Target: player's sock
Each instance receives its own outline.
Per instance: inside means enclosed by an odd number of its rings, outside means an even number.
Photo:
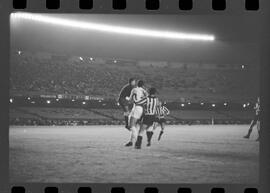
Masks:
[[[148,131],[146,133],[147,137],[147,141],[149,144],[150,140],[150,133],[152,132]]]
[[[151,131],[150,134],[150,141],[149,139],[150,143],[153,135],[153,131]]]
[[[142,139],[143,137],[142,136],[138,136],[137,139],[136,143],[135,144],[135,148],[137,149],[141,149]]]
[[[146,134],[147,134],[147,138],[148,144],[151,144],[151,140],[153,135],[153,131],[147,131]]]
[[[127,115],[124,116],[125,120],[125,126],[127,129],[129,125],[128,121],[129,123],[129,119]]]

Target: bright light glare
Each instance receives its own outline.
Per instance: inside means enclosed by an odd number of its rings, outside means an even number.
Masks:
[[[139,28],[119,26],[113,25],[103,24],[91,22],[86,22],[56,17],[38,14],[17,12],[11,14],[11,19],[23,19],[52,24],[61,26],[78,28],[88,30],[93,30],[103,32],[131,35],[138,36],[153,37],[157,38],[174,39],[188,40],[203,41],[214,41],[215,39],[214,35],[203,34],[187,33],[168,31],[155,30]]]

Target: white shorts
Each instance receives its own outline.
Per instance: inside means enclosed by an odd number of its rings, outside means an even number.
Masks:
[[[132,110],[131,113],[131,117],[132,117],[138,120],[139,119],[140,119],[143,113],[143,107],[141,106],[135,105]]]

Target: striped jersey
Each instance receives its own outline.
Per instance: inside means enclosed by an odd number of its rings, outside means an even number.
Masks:
[[[159,106],[157,109],[157,113],[159,117],[160,118],[164,118],[167,114],[168,116],[170,112],[167,107],[163,106]]]
[[[153,96],[148,96],[148,97],[144,99],[139,102],[140,105],[144,105],[145,109],[144,107],[144,114],[147,115],[156,115],[157,113],[157,109],[159,106],[159,101],[157,97]]]
[[[146,98],[148,95],[147,91],[144,88],[140,87],[136,87],[132,89],[130,96],[130,100],[132,100],[133,101],[135,105],[140,105],[142,100]]]

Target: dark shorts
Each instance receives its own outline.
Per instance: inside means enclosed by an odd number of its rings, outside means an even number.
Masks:
[[[156,122],[156,116],[154,115],[144,115],[142,120],[142,124],[149,126],[153,125],[154,122]]]
[[[164,118],[156,118],[156,122],[160,124],[167,122],[166,121],[166,119]]]
[[[260,120],[260,116],[259,115],[261,114],[256,114],[258,115],[255,115],[253,119],[255,123],[256,122]]]

